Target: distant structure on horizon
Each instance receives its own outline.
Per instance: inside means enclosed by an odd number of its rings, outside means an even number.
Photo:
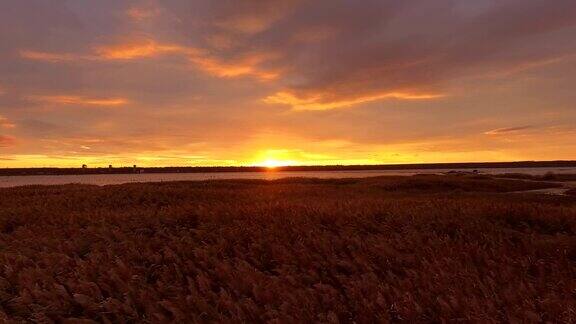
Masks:
[[[89,167],[85,164],[83,164],[82,167],[82,169],[86,169]]]

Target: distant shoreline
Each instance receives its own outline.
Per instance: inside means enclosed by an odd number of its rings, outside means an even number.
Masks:
[[[420,169],[424,170],[445,169],[476,169],[499,168],[551,168],[576,167],[576,161],[519,161],[517,162],[483,162],[461,163],[439,163],[417,164],[398,164],[376,165],[338,165],[316,166],[293,166],[277,167],[273,169],[276,171],[348,171],[409,170]],[[155,173],[210,173],[233,172],[259,172],[270,171],[270,168],[257,166],[237,166],[225,167],[221,166],[219,167],[129,167],[106,168],[102,167],[96,168],[0,168],[0,176],[54,175],[110,174]]]

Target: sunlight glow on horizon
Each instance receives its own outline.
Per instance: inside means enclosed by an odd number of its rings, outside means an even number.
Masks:
[[[280,167],[290,166],[294,166],[298,164],[293,161],[269,159],[264,161],[260,164],[257,166],[262,166],[267,168],[270,169],[274,169]]]
[[[90,168],[122,167],[137,165],[143,167],[240,167],[265,167],[271,170],[286,166],[370,165],[392,164],[396,165],[407,164],[476,162],[503,162],[537,160],[546,160],[545,156],[540,159],[502,152],[454,152],[450,153],[442,152],[420,152],[410,147],[389,147],[387,152],[375,146],[371,151],[380,153],[370,155],[361,151],[354,154],[348,154],[347,159],[337,159],[325,153],[331,152],[329,148],[316,151],[306,151],[286,149],[279,149],[231,152],[226,150],[218,150],[211,153],[197,154],[174,151],[165,151],[124,154],[99,154],[93,151],[98,149],[97,144],[75,148],[74,156],[70,156],[71,152],[65,152],[55,155],[35,154],[21,155],[6,155],[0,156],[0,168],[42,168],[46,167],[77,168],[85,164]]]

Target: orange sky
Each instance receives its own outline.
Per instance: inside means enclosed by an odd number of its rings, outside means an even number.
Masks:
[[[576,2],[569,0],[472,0],[281,0],[217,1],[202,0],[55,1],[29,0],[0,2],[0,167],[143,165],[151,166],[222,165],[256,165],[363,164],[576,159],[576,31]]]

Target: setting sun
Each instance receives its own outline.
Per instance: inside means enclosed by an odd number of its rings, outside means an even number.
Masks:
[[[290,161],[271,159],[269,159],[262,162],[261,165],[267,168],[272,169],[279,167],[287,166],[291,166],[295,164],[294,161]]]

